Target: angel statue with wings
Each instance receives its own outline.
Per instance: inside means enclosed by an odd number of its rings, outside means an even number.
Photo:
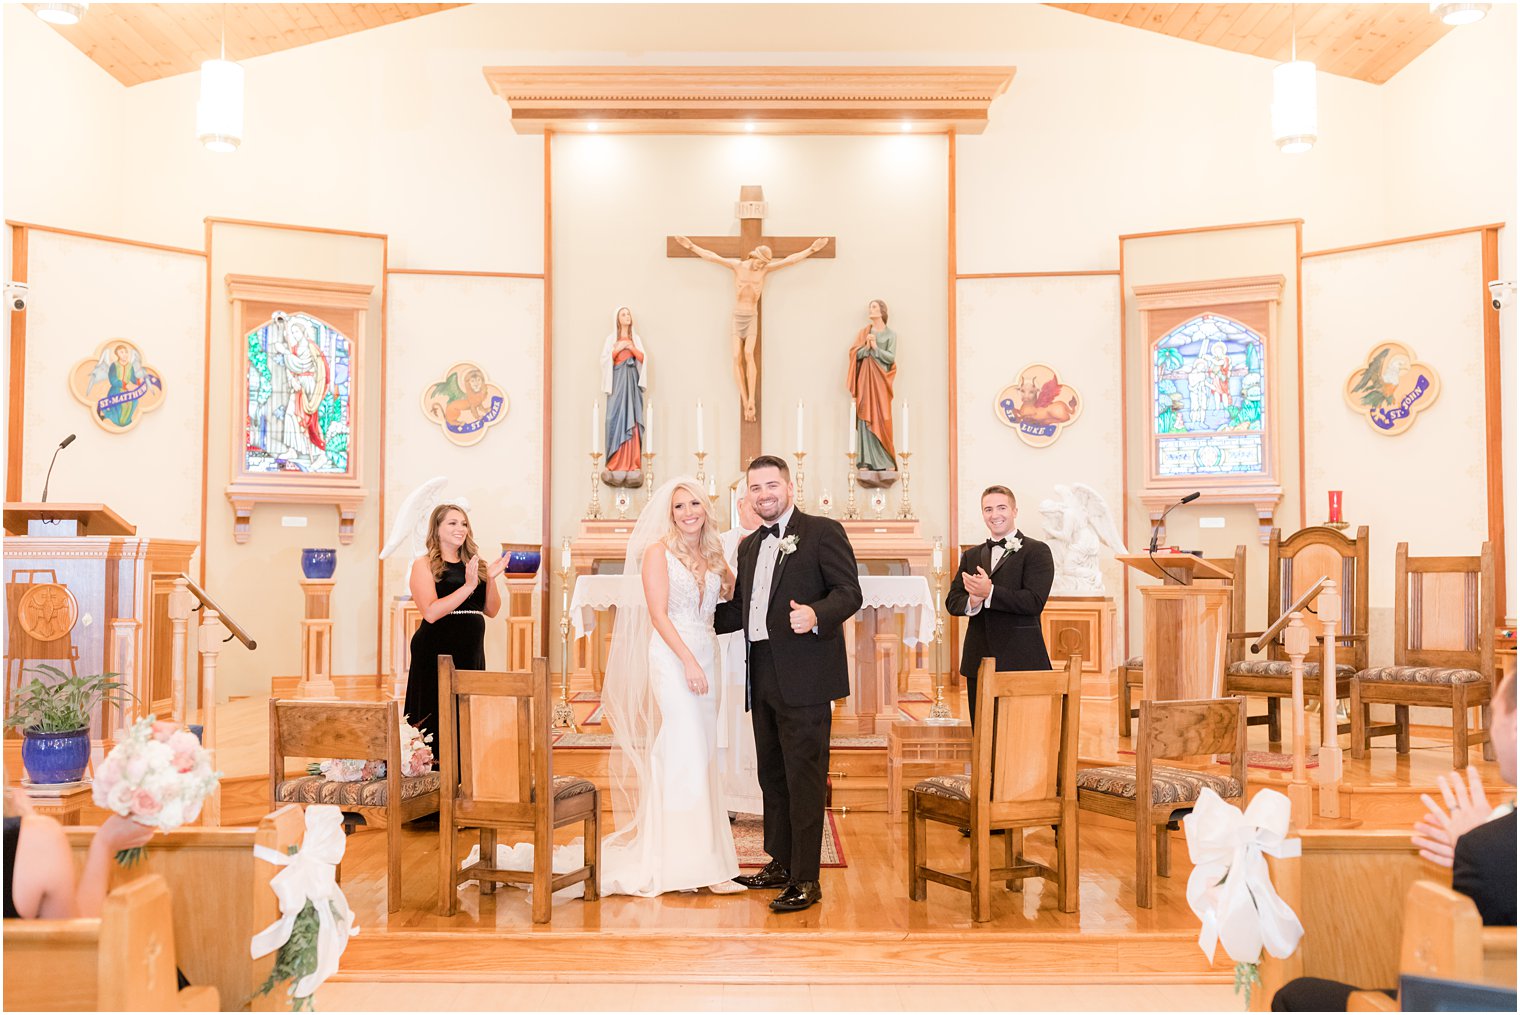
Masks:
[[[447,476],[437,476],[422,483],[405,498],[392,521],[385,544],[379,555],[380,559],[388,558],[409,544],[410,554],[407,558],[409,562],[427,553],[427,528],[428,520],[434,508],[446,501],[443,492],[448,483]],[[468,511],[470,502],[464,497],[456,497],[448,500]]]
[[[1044,522],[1046,537],[1052,551],[1056,571],[1051,594],[1092,596],[1106,594],[1100,566],[1100,553],[1104,546],[1116,554],[1128,553],[1103,497],[1088,485],[1075,483],[1068,486],[1059,484],[1055,486],[1056,497],[1043,500],[1039,506]]]

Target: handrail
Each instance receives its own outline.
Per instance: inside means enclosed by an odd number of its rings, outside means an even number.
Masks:
[[[230,638],[235,638],[251,651],[257,648],[257,642],[235,621],[189,576],[181,573],[180,577],[186,581],[188,590],[193,594],[203,607],[211,609],[217,613],[221,622],[229,630]]]
[[[1276,635],[1284,627],[1289,623],[1293,615],[1303,609],[1315,598],[1330,579],[1322,576],[1309,588],[1249,647],[1252,654],[1259,653]]]

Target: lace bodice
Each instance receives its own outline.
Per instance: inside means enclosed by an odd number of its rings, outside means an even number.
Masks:
[[[703,586],[699,588],[697,580],[677,558],[667,550],[665,554],[668,577],[668,592],[667,611],[671,621],[678,624],[711,626],[721,585],[721,578],[717,573],[709,572],[704,577]]]

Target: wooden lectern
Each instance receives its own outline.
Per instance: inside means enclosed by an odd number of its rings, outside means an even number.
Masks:
[[[173,638],[168,606],[175,579],[187,571],[199,542],[138,537],[135,528],[104,504],[56,503],[8,503],[4,505],[4,570],[7,600],[6,707],[26,668],[45,660],[75,675],[115,671],[137,697],[136,714],[173,715]],[[111,735],[126,717],[97,713],[91,730],[96,743],[109,747]]]
[[[1118,561],[1151,577],[1161,579],[1164,584],[1142,586],[1144,682],[1144,697],[1150,700],[1187,700],[1220,697],[1230,627],[1230,573],[1197,555],[1167,552],[1117,556]],[[1195,585],[1196,579],[1215,579],[1208,585]]]

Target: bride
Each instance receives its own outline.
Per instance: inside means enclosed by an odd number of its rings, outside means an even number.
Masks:
[[[681,476],[654,492],[630,536],[615,627],[602,698],[613,736],[610,766],[616,829],[602,844],[602,893],[646,896],[705,887],[720,895],[745,891],[731,880],[739,871],[716,759],[717,686],[722,674],[712,620],[718,601],[731,595],[734,578],[725,563],[715,517],[696,480]]]

